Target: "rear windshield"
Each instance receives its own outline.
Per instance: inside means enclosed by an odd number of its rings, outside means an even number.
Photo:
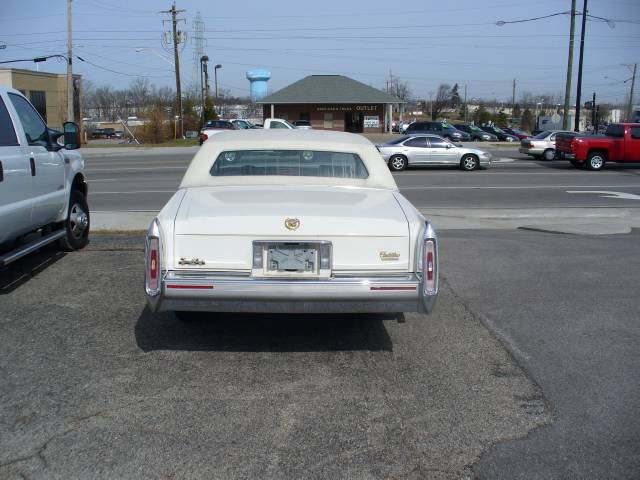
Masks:
[[[538,134],[533,137],[535,139],[544,139],[550,135],[551,135],[552,132],[550,131],[544,131]]]
[[[624,126],[622,125],[609,125],[606,130],[605,135],[609,137],[616,137],[620,138],[624,137]]]
[[[294,176],[317,177],[349,178],[364,179],[368,178],[368,173],[362,161],[358,155],[350,153],[323,151],[297,150],[243,150],[222,152],[215,161],[210,171],[211,176]]]
[[[411,137],[406,135],[398,138],[393,139],[388,142],[385,143],[388,145],[395,145],[400,143],[409,138]]]
[[[210,121],[205,124],[205,128],[210,128],[229,129],[233,129],[233,125],[229,122],[225,121]]]

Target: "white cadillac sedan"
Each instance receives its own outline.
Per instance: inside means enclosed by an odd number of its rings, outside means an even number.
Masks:
[[[174,311],[178,315],[191,311],[222,312],[430,312],[438,295],[438,255],[436,234],[430,223],[400,194],[393,178],[375,146],[361,136],[347,133],[309,130],[259,130],[221,132],[208,140],[195,155],[178,190],[151,223],[146,240],[145,292],[152,311]]]

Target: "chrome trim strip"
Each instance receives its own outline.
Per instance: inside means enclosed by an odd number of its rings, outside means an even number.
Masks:
[[[153,310],[183,310],[222,311],[232,307],[234,311],[262,311],[289,311],[293,312],[310,311],[334,311],[341,302],[346,311],[379,312],[421,311],[421,281],[416,274],[407,274],[403,277],[360,277],[316,279],[252,278],[214,276],[197,278],[191,277],[184,278],[176,277],[173,272],[169,272],[162,280],[163,287],[158,303],[150,306]],[[398,310],[399,303],[403,305],[402,310]]]

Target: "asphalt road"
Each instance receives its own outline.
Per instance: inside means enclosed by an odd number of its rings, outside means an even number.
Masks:
[[[638,234],[591,237],[511,230],[440,231],[442,291],[433,316],[406,314],[404,323],[390,316],[307,316],[203,315],[183,324],[168,314],[150,315],[141,294],[142,267],[141,237],[95,236],[88,249],[64,256],[48,250],[24,259],[0,275],[0,386],[0,478],[310,478],[507,479],[636,478],[640,467],[640,410],[639,301],[634,289],[638,276]]]
[[[526,438],[496,444],[473,467],[479,479],[529,480],[544,479],[638,479],[640,474],[640,302],[637,289],[640,269],[640,231],[636,230],[630,234],[600,237],[505,231],[474,231],[442,232],[442,263],[447,281],[463,302],[482,319],[510,350],[541,388],[552,412],[552,424],[529,433]]]
[[[436,312],[431,317],[408,313],[403,322],[392,316],[370,315],[301,316],[245,315],[203,315],[183,324],[168,313],[152,314],[146,309],[141,289],[143,265],[140,237],[95,237],[86,250],[62,256],[48,250],[24,259],[0,275],[0,479],[82,479],[89,478],[218,479],[255,478],[263,479],[348,478],[457,479],[471,476],[471,466],[493,443],[519,438],[550,420],[550,411],[540,391],[475,314],[444,281]]]
[[[517,153],[516,147],[490,149],[496,161],[490,169],[472,172],[463,172],[457,169],[430,168],[412,169],[394,175],[403,194],[421,209],[467,208],[549,208],[640,207],[640,166],[609,164],[602,172],[591,172],[573,169],[567,162],[553,162],[535,161]],[[193,154],[175,153],[129,155],[125,152],[107,156],[86,156],[87,173],[90,183],[90,206],[93,211],[119,211],[123,210],[158,211],[176,190]]]

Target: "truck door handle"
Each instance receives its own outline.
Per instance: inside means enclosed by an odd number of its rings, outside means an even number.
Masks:
[[[4,180],[3,167],[2,161],[0,161],[0,182],[2,182]]]
[[[36,175],[36,171],[35,160],[33,157],[30,157],[30,162],[31,176],[35,176]]]

